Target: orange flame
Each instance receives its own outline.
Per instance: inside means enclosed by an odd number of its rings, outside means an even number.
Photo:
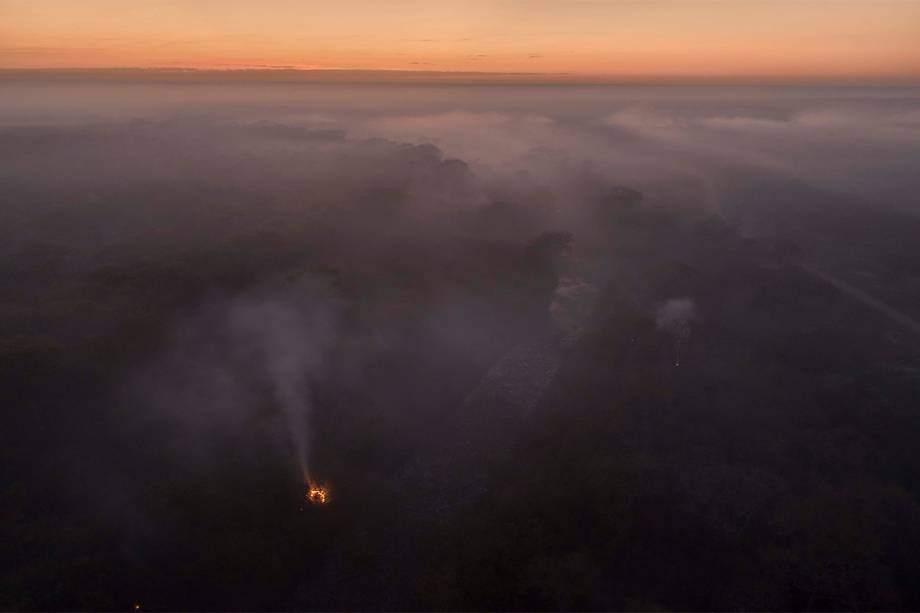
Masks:
[[[329,494],[327,488],[312,481],[308,481],[306,488],[305,497],[304,496],[305,501],[315,504],[325,504],[328,502]]]

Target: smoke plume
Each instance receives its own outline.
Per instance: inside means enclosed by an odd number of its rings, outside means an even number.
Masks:
[[[675,366],[680,366],[681,356],[681,345],[688,340],[691,332],[691,323],[696,317],[696,309],[695,302],[689,298],[676,298],[665,301],[658,309],[656,315],[656,323],[659,328],[666,331],[674,337]]]
[[[177,425],[181,435],[197,450],[202,444],[228,438],[245,444],[247,431],[253,428],[272,431],[281,430],[306,481],[309,477],[310,437],[310,419],[313,406],[310,386],[324,371],[328,353],[338,335],[338,305],[332,293],[319,281],[307,280],[278,289],[246,294],[206,305],[178,325],[168,349],[132,381],[132,393],[145,399],[153,416]],[[261,408],[269,408],[266,414],[281,416],[280,428],[275,427],[278,420],[260,414]]]

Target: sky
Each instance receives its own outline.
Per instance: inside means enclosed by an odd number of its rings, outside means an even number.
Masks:
[[[17,0],[0,0],[0,69],[71,68],[271,68],[456,71],[557,74],[619,78],[695,77],[920,79],[920,0],[332,0]]]

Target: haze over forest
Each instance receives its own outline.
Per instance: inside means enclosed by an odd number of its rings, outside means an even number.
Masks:
[[[646,609],[784,609],[917,608],[917,525],[918,278],[920,92],[913,88],[591,87],[60,83],[6,82],[0,116],[2,206],[3,540],[2,607],[18,609],[119,609],[137,601],[152,609]],[[305,476],[329,489],[327,505],[302,501]]]

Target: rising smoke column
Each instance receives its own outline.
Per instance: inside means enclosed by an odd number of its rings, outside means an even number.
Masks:
[[[243,298],[234,302],[228,310],[226,319],[232,360],[267,386],[284,417],[292,445],[305,482],[310,482],[309,460],[310,450],[309,419],[313,408],[309,381],[322,371],[325,361],[325,355],[336,334],[337,324],[334,310],[323,300],[284,301]]]
[[[656,324],[658,328],[666,331],[674,337],[675,360],[675,366],[680,367],[680,354],[681,344],[689,339],[692,321],[696,318],[696,309],[695,302],[689,298],[678,298],[665,301],[658,309],[656,315]]]
[[[343,305],[336,291],[322,278],[303,275],[280,282],[269,282],[237,296],[213,295],[191,312],[175,321],[160,352],[128,378],[121,392],[125,406],[137,406],[138,428],[158,428],[169,424],[171,448],[186,459],[189,466],[202,466],[219,443],[230,441],[245,445],[264,422],[263,408],[270,406],[279,418],[272,426],[284,429],[278,433],[289,447],[305,483],[310,483],[310,431],[313,406],[311,388],[329,374],[332,350],[341,337],[340,317]]]

